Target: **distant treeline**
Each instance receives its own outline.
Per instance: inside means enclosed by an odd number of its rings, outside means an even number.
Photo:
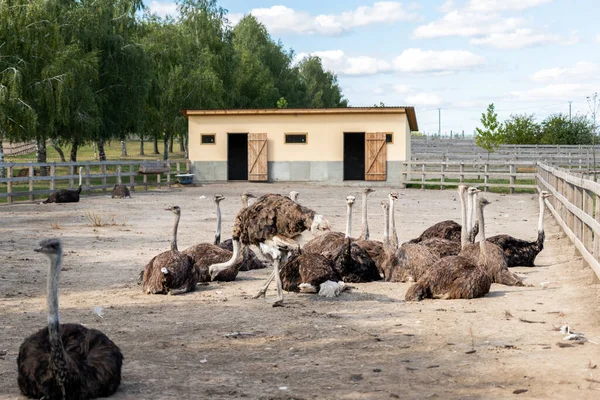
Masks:
[[[324,70],[320,58],[311,56],[295,62],[295,53],[272,39],[264,26],[248,15],[232,27],[227,19],[227,12],[213,0],[177,0],[179,17],[164,19],[149,13],[141,0],[0,0],[0,163],[3,159],[1,141],[36,141],[38,145],[38,162],[45,162],[47,140],[60,150],[65,144],[71,149],[69,159],[76,162],[78,146],[92,142],[98,145],[100,160],[104,158],[104,141],[123,140],[132,133],[144,140],[154,141],[153,151],[158,152],[158,140],[164,141],[164,159],[168,156],[173,137],[179,137],[186,150],[187,122],[180,113],[182,109],[264,108],[306,107],[311,108],[348,106],[334,74]]]

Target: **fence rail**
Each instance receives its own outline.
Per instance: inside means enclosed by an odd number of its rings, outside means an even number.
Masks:
[[[18,162],[0,163],[0,171],[6,171],[6,177],[0,176],[0,200],[6,198],[8,203],[12,203],[16,197],[27,197],[29,201],[35,201],[35,196],[45,196],[51,193],[59,187],[73,189],[75,180],[79,178],[78,168],[82,166],[82,191],[88,193],[100,190],[104,192],[116,184],[126,184],[132,192],[137,187],[143,186],[146,191],[150,185],[160,188],[163,183],[169,186],[174,182],[172,176],[181,173],[186,173],[191,168],[188,160],[174,160],[168,161],[169,171],[162,173],[138,175],[139,166],[154,165],[157,161],[131,161],[110,161],[102,162],[96,161],[53,163]],[[147,178],[152,175],[156,175],[156,180],[152,181]],[[3,190],[2,183],[6,183],[6,191]],[[27,189],[17,187],[27,185]],[[41,174],[43,169],[46,174]],[[135,181],[138,176],[142,177]],[[35,188],[37,182],[38,189]]]
[[[23,143],[19,142],[17,143],[3,143],[3,151],[5,156],[15,156],[19,155],[26,154],[36,151],[36,142],[31,142]]]
[[[559,224],[586,261],[592,268],[598,277],[600,276],[600,184],[588,179],[573,175],[568,171],[541,163],[537,163],[537,179],[539,187],[552,193],[553,197],[546,199],[546,204]]]
[[[455,186],[460,183],[477,180],[482,182],[476,183],[486,191],[490,188],[508,188],[510,193],[514,193],[516,189],[536,189],[537,187],[534,183],[536,178],[535,169],[536,164],[529,162],[452,162],[430,161],[410,161],[403,163],[401,183],[403,187],[407,185],[420,185],[422,189],[429,187],[438,187],[442,189],[448,186]],[[505,183],[493,182],[499,180]]]

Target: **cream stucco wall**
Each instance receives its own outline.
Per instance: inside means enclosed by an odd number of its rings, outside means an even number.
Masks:
[[[410,130],[406,115],[402,113],[389,114],[359,113],[346,114],[251,115],[189,115],[189,157],[191,161],[227,161],[227,133],[267,133],[268,161],[343,161],[343,132],[393,132],[394,142],[387,145],[387,161],[404,161],[410,158]],[[303,132],[308,133],[308,144],[284,144],[284,133]],[[216,144],[201,144],[201,134],[216,134]]]

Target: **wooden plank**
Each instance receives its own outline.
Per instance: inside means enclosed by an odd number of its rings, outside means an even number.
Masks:
[[[135,186],[134,169],[134,164],[130,164],[130,169],[129,167],[130,175],[130,191],[135,191]]]
[[[268,181],[268,167],[267,154],[268,150],[267,145],[267,133],[248,133],[248,181]]]
[[[592,227],[594,231],[593,247],[593,251],[594,257],[598,260],[600,260],[600,232]],[[600,196],[596,194],[595,199],[595,208],[594,217],[595,221],[600,224]]]
[[[387,180],[387,172],[386,168],[387,162],[387,155],[386,132],[367,132],[365,135],[365,180],[370,181],[383,181]]]
[[[107,173],[107,169],[106,164],[103,164],[101,167],[101,171],[102,183],[103,187],[106,187],[107,183],[107,179],[106,175]],[[103,188],[103,192],[106,192],[106,190],[107,189]]]
[[[34,190],[34,168],[33,166],[29,166],[29,193],[30,191],[29,199],[30,201],[34,201],[34,194],[32,193]]]
[[[593,218],[594,214],[594,195],[591,191],[585,190],[583,192],[583,211],[589,216]],[[595,255],[593,245],[593,229],[588,225],[584,223],[583,226],[583,244],[589,252]]]
[[[585,189],[575,186],[573,195],[574,201],[574,206],[578,208],[584,212],[583,201],[583,190]],[[574,232],[577,238],[583,242],[583,222],[577,215],[574,220]]]
[[[13,201],[12,190],[12,181],[8,181],[7,184],[7,194],[8,198],[7,201],[10,205]],[[6,167],[7,169],[7,176],[8,178],[12,177],[13,171],[13,167],[10,165]]]

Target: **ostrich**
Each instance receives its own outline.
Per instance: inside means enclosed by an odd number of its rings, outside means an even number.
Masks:
[[[343,280],[342,282],[338,272],[332,265],[331,261],[326,257],[322,255],[294,251],[285,263],[282,264],[280,274],[283,290],[304,293],[319,293],[320,296],[327,297],[336,297],[345,287]],[[331,290],[331,286],[339,288],[337,290]],[[323,285],[326,281],[327,285]]]
[[[175,214],[175,220],[170,250],[163,252],[151,259],[149,263],[144,267],[142,281],[144,293],[151,294],[169,294],[176,295],[195,290],[200,275],[193,265],[193,261],[188,255],[178,251],[177,244],[177,231],[181,213],[179,206],[173,206],[165,209]]]
[[[390,246],[395,249],[397,249],[399,245],[399,242],[396,229],[394,216],[395,212],[395,202],[399,199],[398,192],[390,192],[388,196],[389,202],[390,225]]]
[[[126,185],[120,184],[115,184],[115,185],[111,193],[111,198],[117,198],[122,199],[127,198],[131,198],[130,192]]]
[[[452,240],[450,241],[461,242],[461,225],[456,222],[452,220],[444,220],[446,221],[439,222],[433,225],[428,228],[417,238],[410,240],[409,243],[419,243],[425,240],[436,237],[441,239]],[[460,187],[465,185],[459,185]]]
[[[50,194],[50,196],[43,202],[44,204],[51,203],[64,203],[79,202],[80,195],[82,188],[82,171],[83,167],[79,167],[79,185],[78,189],[74,190],[70,189],[59,189]]]
[[[60,239],[48,239],[40,242],[40,247],[33,250],[49,257],[50,265],[48,273],[47,290],[48,325],[30,336],[21,344],[17,360],[18,372],[18,383],[21,393],[27,397],[39,399],[87,399],[111,396],[120,385],[123,356],[119,348],[103,333],[95,329],[90,329],[79,324],[59,324],[58,284],[62,263],[62,245]]]
[[[293,238],[309,228],[313,233],[317,230],[329,229],[329,224],[323,217],[312,210],[296,203],[287,197],[276,194],[267,194],[260,197],[256,202],[239,212],[235,220],[232,238],[233,242],[233,253],[231,259],[226,262],[214,264],[209,267],[210,277],[215,277],[222,271],[234,265],[240,253],[240,244],[247,245],[253,244],[258,246],[260,251],[267,257],[273,260],[273,271],[264,286],[260,289],[255,298],[265,296],[270,282],[275,279],[277,287],[277,299],[273,306],[281,305],[283,301],[282,285],[279,273],[279,266],[281,261],[285,261],[290,250],[298,249],[298,245]]]
[[[219,274],[219,280],[223,280],[230,281],[235,279],[238,271],[247,271],[255,269],[261,269],[266,267],[264,264],[248,246],[243,246],[242,251],[243,258],[235,273],[233,270],[226,274],[223,273]],[[220,242],[221,236],[221,224],[222,220],[221,216],[220,203],[224,198],[221,194],[217,194],[214,199],[217,211],[217,232],[216,232],[214,244],[223,249],[228,251],[229,253],[214,251],[211,253],[215,253],[210,257],[225,257],[227,253],[228,255],[226,259],[230,259],[233,249],[232,239],[228,239],[224,242]],[[241,195],[242,201],[242,209],[248,207],[248,198],[255,198],[255,196],[248,192],[246,192]],[[206,268],[206,275],[202,274],[201,282],[204,277],[209,278],[207,269],[209,265],[215,262],[221,262],[225,260],[217,261],[216,260],[203,266],[203,272]]]
[[[405,296],[405,301],[419,301],[425,298],[460,299],[469,299],[486,296],[490,289],[492,280],[487,271],[488,259],[483,220],[483,209],[489,202],[482,197],[478,203],[477,213],[481,224],[480,228],[483,239],[479,242],[480,250],[478,259],[476,263],[470,259],[459,256],[452,256],[443,258],[426,271],[420,279],[409,288]],[[460,197],[463,204],[462,223],[464,228],[461,233],[466,234],[466,216],[464,202],[464,190]]]
[[[383,241],[367,240],[356,240],[355,243],[369,254],[369,255],[373,260],[380,274],[384,276],[384,271],[383,267],[388,255],[387,253],[389,246],[389,201],[383,200],[381,204],[384,214],[384,224]]]
[[[469,187],[467,192],[468,196],[467,218],[468,240],[469,242],[474,243],[479,230],[478,223],[475,215],[476,209],[475,207],[477,195],[480,191],[477,187]]]
[[[299,192],[297,191],[290,191],[289,198],[295,202],[297,202],[298,196],[299,196]]]
[[[369,188],[364,188],[362,196],[362,221],[361,232],[358,240],[369,240],[370,235],[368,225],[368,218],[367,213],[368,215],[367,199],[369,194],[376,191],[375,189]]]
[[[382,267],[386,281],[391,282],[404,282],[408,280],[416,280],[431,266],[439,260],[439,256],[425,246],[408,242],[401,245],[400,248],[396,248],[392,242],[388,247],[387,255]],[[390,237],[398,237],[395,228],[395,211],[394,203],[398,198],[397,193],[391,192],[389,198],[389,204],[388,208],[389,216],[386,221],[390,226]]]
[[[544,200],[553,195],[546,191],[541,191],[538,196],[539,204],[538,237],[536,241],[527,241],[503,234],[490,237],[488,241],[497,245],[503,250],[506,258],[508,267],[521,266],[534,266],[534,261],[537,256],[543,249],[545,235],[543,225],[545,207]]]

